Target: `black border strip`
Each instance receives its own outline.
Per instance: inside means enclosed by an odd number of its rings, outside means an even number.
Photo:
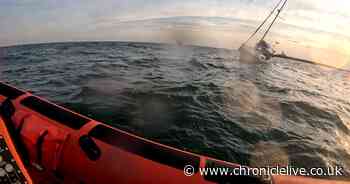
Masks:
[[[200,157],[193,155],[174,150],[170,148],[164,147],[126,134],[124,134],[106,126],[100,124],[95,127],[89,132],[89,136],[97,139],[110,145],[115,146],[124,150],[135,154],[154,161],[160,163],[182,170],[183,170],[186,165],[192,165],[195,169],[195,173],[198,172],[199,165],[200,161]]]
[[[0,82],[0,95],[2,95],[12,100],[13,99],[15,99],[20,96],[25,94],[25,92],[17,89],[11,86],[4,83]]]
[[[21,101],[21,104],[45,116],[49,118],[58,122],[59,123],[69,127],[73,129],[77,130],[79,129],[90,121],[90,120],[86,118],[66,110],[58,106],[49,103],[38,98],[34,96],[29,96]]]

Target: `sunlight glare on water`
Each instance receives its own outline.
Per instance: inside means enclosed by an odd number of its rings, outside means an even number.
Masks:
[[[233,50],[181,45],[117,42],[87,42],[85,43],[71,43],[43,44],[1,48],[2,59],[0,65],[1,79],[20,88],[32,91],[36,94],[83,114],[121,129],[182,149],[245,165],[259,166],[291,164],[295,167],[337,165],[343,167],[346,174],[350,175],[349,125],[350,117],[350,85],[348,72],[279,59],[253,64],[240,62],[238,52]]]

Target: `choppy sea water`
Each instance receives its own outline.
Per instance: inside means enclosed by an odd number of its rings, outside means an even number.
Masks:
[[[0,79],[18,87],[32,92],[78,112],[121,129],[182,149],[245,165],[260,166],[288,164],[295,167],[320,167],[339,166],[344,168],[344,173],[350,176],[350,73],[287,60],[277,59],[265,63],[253,64],[239,62],[238,51],[213,48],[144,43],[108,42],[84,42],[82,43],[62,43],[29,45],[0,48]]]

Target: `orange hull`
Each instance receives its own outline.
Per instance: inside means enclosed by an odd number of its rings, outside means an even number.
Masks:
[[[298,177],[284,177],[274,176],[269,180],[264,180],[258,177],[250,176],[210,177],[200,175],[199,168],[214,166],[235,168],[239,165],[184,151],[154,142],[107,125],[71,111],[47,101],[41,98],[0,82],[0,102],[5,102],[15,107],[11,115],[12,124],[16,131],[24,151],[20,153],[33,182],[43,184],[48,183],[52,184],[59,183],[69,184],[126,183],[175,183],[199,183],[203,184],[210,183],[263,183],[292,184],[325,183],[329,181],[316,180]],[[183,168],[187,165],[193,165],[195,173],[193,176],[185,176]]]

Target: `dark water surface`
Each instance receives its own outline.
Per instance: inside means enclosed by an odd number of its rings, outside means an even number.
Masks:
[[[90,43],[65,43],[30,45],[4,48],[0,49],[0,65],[1,79],[21,88],[33,91],[34,93],[93,118],[117,127],[178,148],[242,164],[257,166],[280,164],[289,164],[296,167],[318,167],[339,166],[344,167],[346,174],[350,175],[350,73],[284,60],[275,60],[255,65],[238,62],[238,53],[233,50],[186,46],[176,46],[160,44],[105,42],[92,42]]]

